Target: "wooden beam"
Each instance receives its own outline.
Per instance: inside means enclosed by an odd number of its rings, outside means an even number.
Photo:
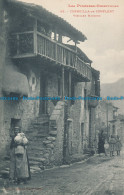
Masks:
[[[71,72],[69,70],[69,97],[71,97]]]
[[[34,24],[34,53],[37,54],[37,19],[35,17]]]

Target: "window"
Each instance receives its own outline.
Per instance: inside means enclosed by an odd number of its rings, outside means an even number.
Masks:
[[[11,118],[11,125],[10,132],[10,136],[13,136],[14,134],[14,128],[16,127],[20,127],[21,129],[22,124],[21,123],[21,119],[19,119]]]

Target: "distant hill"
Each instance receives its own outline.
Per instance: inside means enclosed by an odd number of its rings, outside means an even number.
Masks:
[[[123,79],[119,79],[117,82],[111,83],[101,84],[101,97],[106,97],[108,96],[113,97],[117,96],[116,97],[124,96],[124,78],[121,78]],[[124,115],[124,100],[115,100],[111,101],[115,106],[119,107],[119,108],[118,112],[121,113],[123,113]]]

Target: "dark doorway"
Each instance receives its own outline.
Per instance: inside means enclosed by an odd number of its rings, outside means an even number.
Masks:
[[[40,97],[46,97],[46,77],[47,77],[44,71],[42,71],[40,75]],[[46,106],[47,104],[47,100],[40,100],[40,102],[39,115],[46,114],[47,111],[45,110],[47,110]]]
[[[82,148],[82,152],[83,150],[83,145],[84,133],[84,123],[81,123],[81,136]]]
[[[21,129],[22,124],[21,123],[21,119],[19,119],[11,118],[11,125],[10,136],[13,135],[14,135],[14,128],[16,127],[20,127]]]

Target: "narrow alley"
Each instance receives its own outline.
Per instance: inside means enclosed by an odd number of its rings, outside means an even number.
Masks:
[[[48,170],[32,175],[32,179],[31,180],[28,184],[24,185],[14,186],[6,186],[6,190],[4,193],[1,189],[1,193],[16,194],[26,195],[31,194],[36,195],[34,194],[43,195],[98,195],[108,195],[112,194],[117,195],[123,195],[124,193],[124,184],[123,186],[124,180],[124,151],[122,151],[120,156],[119,157],[115,156],[111,158],[110,157],[106,157],[103,155],[99,156],[97,155],[90,158],[85,162],[82,162],[76,163],[70,166],[63,166],[59,168]]]

